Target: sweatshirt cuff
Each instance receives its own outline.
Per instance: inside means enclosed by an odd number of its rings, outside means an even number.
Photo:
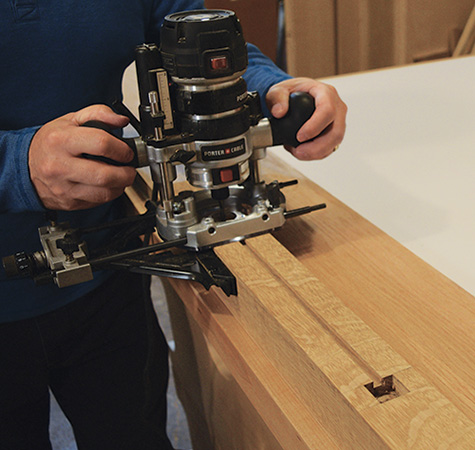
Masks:
[[[18,183],[19,195],[19,209],[33,211],[46,211],[41,201],[31,180],[28,161],[30,145],[33,137],[40,127],[34,127],[25,130],[20,139],[18,147],[18,151],[15,152],[15,163],[16,171],[19,177]]]

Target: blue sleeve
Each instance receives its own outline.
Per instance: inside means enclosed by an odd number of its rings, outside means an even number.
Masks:
[[[270,87],[277,83],[292,77],[277,67],[270,58],[261,53],[261,52],[257,47],[252,44],[247,44],[249,62],[247,70],[243,77],[248,85],[248,89],[260,93],[262,109],[265,116],[271,116],[265,103],[265,97]]]
[[[43,211],[45,210],[38,197],[30,178],[28,162],[28,155],[30,143],[38,127],[19,130],[11,131],[0,131],[0,212]]]

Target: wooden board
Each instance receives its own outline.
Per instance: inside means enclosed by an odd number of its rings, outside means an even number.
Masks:
[[[475,298],[387,235],[306,178],[300,176],[300,185],[288,189],[287,199],[290,209],[323,200],[329,205],[326,210],[303,218],[287,222],[285,228],[275,234],[276,238],[332,292],[413,366],[423,373],[425,377],[453,401],[471,420],[475,420],[475,358],[473,350],[475,346]],[[277,160],[269,160],[267,177],[271,178],[287,172],[287,176],[292,176],[289,168]]]
[[[453,448],[470,448],[474,441],[474,363],[473,359],[475,299],[462,290],[323,190],[303,178],[271,156],[266,162],[266,178],[285,180],[296,174],[301,180],[300,185],[286,190],[289,208],[326,201],[327,210],[291,220],[277,233],[248,240],[247,245],[235,244],[220,247],[217,251],[239,280],[239,297],[228,298],[215,289],[209,292],[187,281],[173,281],[191,319],[205,338],[195,349],[201,355],[202,386],[209,404],[216,400],[215,408],[225,412],[234,405],[253,411],[262,420],[243,423],[244,430],[257,431],[264,423],[267,434],[283,448],[423,448],[434,448],[441,443]],[[225,448],[226,437],[236,439],[235,414],[229,414],[230,421],[217,422],[203,412],[199,416],[205,422],[217,448]],[[224,396],[209,384],[209,378],[220,378],[214,356],[207,357],[203,349],[210,349],[207,355],[218,355],[226,371],[238,385]],[[365,386],[381,384],[381,379],[391,379],[390,400],[382,403]],[[203,400],[203,396],[190,400],[189,389],[179,383],[178,389],[189,411]],[[230,448],[253,448],[240,429],[242,447],[235,443]],[[256,448],[276,448],[269,437]],[[193,344],[197,343],[197,331],[195,326]],[[186,363],[179,371],[189,373]],[[184,378],[177,372],[177,382]]]
[[[461,56],[467,54],[475,54],[475,6],[474,6],[460,38],[453,53],[453,56]]]
[[[210,9],[225,9],[234,11],[239,19],[243,28],[244,37],[246,41],[257,45],[261,51],[275,62],[277,57],[278,25],[278,4],[277,0],[261,0],[257,2],[253,0],[205,0],[205,6]]]
[[[181,300],[172,299],[168,298],[177,348],[172,357],[175,377],[179,395],[183,403],[189,419],[194,449],[210,449],[206,442],[213,442],[212,449],[304,449],[313,448],[338,449],[338,445],[314,418],[309,410],[244,329],[234,318],[226,306],[214,292],[207,292],[200,286],[186,281],[170,280]],[[204,439],[201,431],[193,434],[193,424],[202,422],[203,417],[209,435]],[[186,311],[180,315],[176,311],[182,301]],[[182,335],[192,329],[193,337],[187,340]],[[190,342],[194,351],[190,352]]]
[[[409,448],[415,446],[434,448],[441,443],[455,443],[462,448],[475,440],[474,423],[466,417],[446,398],[328,290],[325,286],[269,235],[248,240],[247,245],[235,244],[219,248],[219,255],[233,271],[239,281],[240,295],[227,300],[233,315],[239,320],[311,411],[315,418],[338,442],[340,448],[355,448],[355,442],[361,448]],[[383,403],[369,392],[367,385],[379,386],[382,380],[391,378],[391,390]],[[414,421],[419,423],[414,430]]]
[[[285,28],[286,50],[287,72],[293,76],[322,77],[337,74],[336,43],[335,0],[321,0],[317,2],[310,0],[286,0],[284,4],[285,10]]]
[[[395,0],[389,1],[355,0],[285,0],[285,6],[288,70],[294,76],[320,77],[430,60],[451,56],[473,8],[473,0]],[[473,42],[468,27],[458,49],[457,54],[465,47],[468,54],[472,48]]]

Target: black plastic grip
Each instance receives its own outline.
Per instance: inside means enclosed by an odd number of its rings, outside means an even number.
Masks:
[[[138,153],[136,145],[136,142],[134,138],[122,138],[116,135],[112,132],[112,128],[108,125],[104,123],[99,121],[92,120],[85,123],[80,126],[99,129],[103,130],[107,132],[116,138],[124,142],[133,150],[134,156],[132,160],[128,163],[122,163],[112,159],[102,156],[94,155],[83,153],[82,156],[87,159],[103,162],[111,165],[118,166],[130,166],[135,168],[139,167],[138,157]]]
[[[289,108],[287,113],[282,119],[270,118],[273,141],[273,145],[288,145],[294,147],[296,147],[301,144],[296,137],[298,131],[305,122],[311,117],[315,110],[315,100],[310,94],[303,92],[291,93],[289,100]]]

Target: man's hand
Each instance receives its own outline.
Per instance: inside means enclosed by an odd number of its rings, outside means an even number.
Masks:
[[[277,118],[281,118],[287,113],[290,94],[294,92],[307,92],[315,98],[315,112],[311,117],[301,128],[297,134],[297,140],[304,143],[295,148],[286,147],[297,159],[307,160],[323,159],[332,153],[342,141],[345,133],[347,107],[340,97],[334,87],[310,78],[294,78],[278,83],[271,87],[266,96],[266,103],[272,115]]]
[[[103,130],[79,126],[89,121],[94,120],[102,122],[114,128],[125,127],[128,123],[128,118],[116,114],[105,105],[94,105],[51,121],[40,128],[33,138],[29,150],[29,163],[30,177],[45,208],[56,210],[73,210],[90,208],[110,201],[121,195],[126,187],[133,183],[136,173],[134,168],[110,165],[105,163],[83,158],[82,153],[106,157],[122,163],[129,163],[133,158],[133,152],[126,144]]]

